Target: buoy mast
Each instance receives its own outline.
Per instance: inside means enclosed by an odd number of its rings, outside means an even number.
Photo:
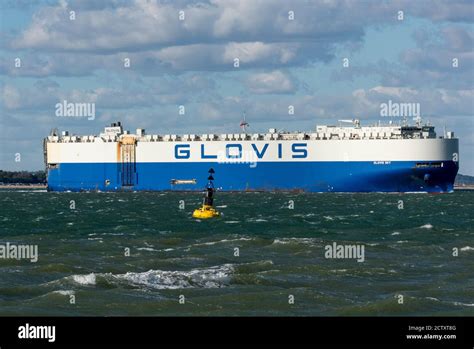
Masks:
[[[214,179],[213,175],[215,172],[213,168],[210,168],[208,172],[209,174],[208,178],[208,182],[205,188],[205,195],[203,201],[202,207],[199,208],[193,211],[193,218],[206,219],[220,216],[220,213],[214,209],[213,205],[215,188],[214,185]]]

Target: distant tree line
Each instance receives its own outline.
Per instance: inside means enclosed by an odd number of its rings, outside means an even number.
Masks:
[[[460,185],[474,185],[474,178],[473,176],[458,174],[456,178],[455,184]]]
[[[0,184],[41,184],[46,183],[46,175],[45,171],[37,171],[33,172],[25,171],[6,171],[0,170]]]

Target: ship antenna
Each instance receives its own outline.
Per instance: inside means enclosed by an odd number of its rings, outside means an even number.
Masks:
[[[240,126],[243,132],[246,133],[247,133],[247,132],[246,128],[250,126],[247,122],[246,119],[246,111],[244,111],[243,114],[243,119],[240,123]]]
[[[422,118],[419,116],[416,117],[412,119],[415,121],[415,125],[418,127],[421,127],[422,123]]]

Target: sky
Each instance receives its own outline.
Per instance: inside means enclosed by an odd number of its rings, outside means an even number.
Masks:
[[[365,126],[379,122],[400,122],[402,118],[380,116],[382,103],[419,103],[422,119],[435,125],[440,136],[445,127],[460,138],[460,173],[474,175],[474,2],[467,0],[395,0],[391,1],[347,0],[211,0],[207,1],[109,0],[100,1],[70,0],[2,0],[0,4],[0,106],[1,148],[0,170],[44,170],[42,140],[55,128],[78,134],[97,134],[110,122],[121,121],[127,129],[145,128],[148,133],[238,133],[243,113],[250,125],[249,132],[264,132],[269,128],[306,131],[314,130],[316,125],[337,124],[337,120],[359,118]],[[56,104],[64,101],[75,103],[95,103],[95,118],[56,116]]]

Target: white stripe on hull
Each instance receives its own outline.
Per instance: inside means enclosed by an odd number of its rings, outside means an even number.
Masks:
[[[225,159],[226,145],[241,145],[244,159],[248,158],[254,162],[293,161],[297,162],[314,161],[425,161],[440,161],[453,160],[453,154],[458,153],[458,139],[433,139],[331,140],[304,140],[234,141],[142,142],[138,141],[136,148],[136,161],[141,163],[164,162],[210,162]],[[48,163],[109,163],[120,162],[120,144],[116,142],[79,142],[63,143],[47,142]],[[175,149],[176,145],[189,145],[189,159],[175,159]],[[306,144],[307,156],[303,158],[294,158],[295,153],[291,147],[295,144]],[[202,157],[202,146],[204,146],[205,155],[220,155],[219,159],[208,159]],[[260,159],[256,155],[256,151],[262,153],[266,143],[268,147]],[[278,144],[281,144],[281,156],[279,156]],[[232,151],[237,147],[231,146]]]

